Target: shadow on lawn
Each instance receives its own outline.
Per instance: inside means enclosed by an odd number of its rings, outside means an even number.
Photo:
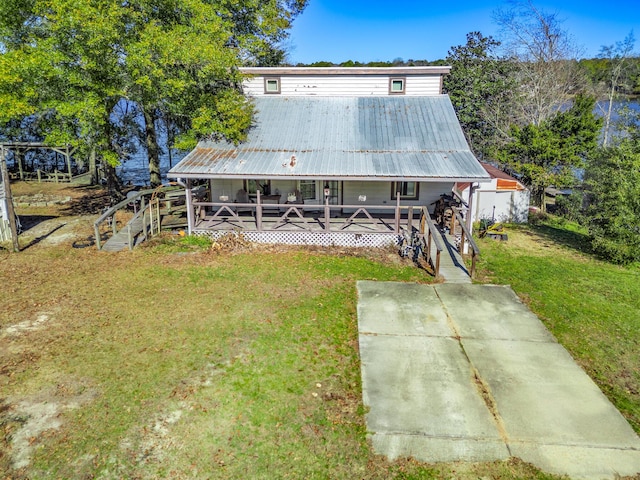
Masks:
[[[532,232],[550,241],[567,247],[582,253],[589,254],[593,254],[593,251],[591,247],[591,242],[588,235],[585,233],[567,229],[565,226],[558,226],[547,224],[530,224],[530,228]]]

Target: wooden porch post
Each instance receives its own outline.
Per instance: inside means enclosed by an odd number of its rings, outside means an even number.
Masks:
[[[330,231],[330,216],[329,197],[325,195],[325,204],[324,208],[325,222],[325,231],[328,232]]]
[[[23,159],[22,153],[19,147],[17,147],[14,151],[15,160],[18,164],[19,176],[21,181],[25,180],[24,179],[24,176]]]
[[[193,231],[194,225],[194,213],[192,203],[192,198],[191,183],[190,179],[186,179],[185,185],[186,205],[188,225],[188,234],[191,235]]]
[[[256,208],[256,227],[258,231],[262,231],[262,210],[261,197],[260,190],[258,187],[256,190],[256,199],[257,203]]]
[[[0,175],[4,184],[4,189],[7,206],[7,213],[12,241],[13,251],[18,252],[20,251],[15,213],[13,207],[13,201],[11,191],[10,181],[5,159],[5,149],[0,146]]]
[[[398,191],[396,194],[396,198],[395,219],[395,226],[394,224],[396,234],[399,234],[400,226],[400,194]]]
[[[413,206],[409,206],[408,209],[408,214],[407,227],[409,232],[411,233],[413,229],[412,225],[413,221]]]

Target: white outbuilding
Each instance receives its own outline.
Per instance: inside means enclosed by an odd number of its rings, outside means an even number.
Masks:
[[[491,183],[457,183],[455,187],[456,193],[469,205],[472,221],[478,221],[482,219],[489,219],[497,222],[526,223],[528,219],[530,192],[520,181],[495,167],[487,163],[480,163],[491,177]],[[473,190],[472,199],[468,198]]]

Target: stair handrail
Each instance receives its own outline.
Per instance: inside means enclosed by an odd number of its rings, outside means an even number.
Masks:
[[[472,251],[471,256],[471,263],[472,261],[470,276],[473,279],[475,275],[476,265],[476,258],[480,256],[480,251],[477,245],[473,239],[472,235],[462,217],[460,214],[459,210],[454,210],[454,218],[460,225],[462,231],[462,235],[460,243],[460,254],[463,255],[465,240],[469,243],[468,244]]]
[[[130,197],[128,197],[120,202],[104,211],[103,213],[94,223],[95,242],[98,250],[101,250],[101,241],[99,229],[100,225],[112,216],[112,223],[111,227],[114,235],[117,231],[117,227],[115,221],[115,213],[119,210],[126,207],[130,204],[147,195],[151,195],[156,189],[148,189],[146,190],[142,190],[138,192]]]
[[[144,198],[148,196],[154,197],[157,196],[160,191],[165,191],[179,190],[173,182],[168,185],[164,184],[153,189],[147,189],[136,192],[135,194],[124,199],[115,205],[107,209],[103,213],[94,223],[94,228],[96,239],[96,246],[99,251],[101,248],[101,242],[99,230],[100,225],[108,219],[112,217],[112,223],[111,227],[113,235],[117,233],[117,227],[115,219],[115,213],[119,210],[126,207],[132,203],[136,202],[138,199],[142,199],[141,204],[141,210],[144,210]]]
[[[425,205],[422,209],[419,234],[422,240],[426,245],[426,256],[428,261],[434,270],[434,275],[436,279],[439,277],[440,263],[440,255],[444,248],[440,234],[431,217],[427,207]],[[435,245],[436,251],[436,259],[434,264],[431,258],[431,250],[432,240]],[[425,231],[425,225],[427,228],[427,240],[424,239]]]

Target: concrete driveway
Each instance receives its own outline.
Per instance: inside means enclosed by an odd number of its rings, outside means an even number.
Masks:
[[[444,284],[434,286],[386,282],[360,281],[359,285],[358,322],[364,404],[370,409],[365,419],[374,450],[392,459],[408,456],[427,462],[472,461],[491,461],[518,457],[549,473],[566,474],[573,478],[599,479],[640,473],[640,440],[627,422],[565,350],[507,286]]]

